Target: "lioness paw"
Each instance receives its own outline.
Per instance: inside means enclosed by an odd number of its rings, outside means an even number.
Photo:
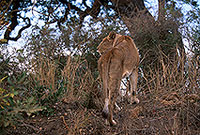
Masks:
[[[134,98],[134,102],[137,104],[140,102],[138,98]]]
[[[111,123],[110,121],[110,125],[113,126],[117,125],[117,122],[114,120],[113,119]]]
[[[135,98],[131,99],[131,104],[138,104],[140,102],[138,98],[134,97]]]

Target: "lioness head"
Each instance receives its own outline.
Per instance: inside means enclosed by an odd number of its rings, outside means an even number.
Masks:
[[[114,45],[114,44],[117,38],[118,38],[123,35],[116,34],[115,32],[110,32],[108,36],[104,38],[102,42],[101,42],[97,48],[99,53],[102,54],[106,51],[115,46]]]

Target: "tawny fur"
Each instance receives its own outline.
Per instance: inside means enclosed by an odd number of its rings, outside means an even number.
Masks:
[[[113,119],[113,107],[114,105],[119,92],[121,80],[125,77],[128,76],[130,77],[131,90],[131,94],[134,93],[134,95],[131,95],[131,102],[139,102],[135,95],[137,87],[138,70],[139,62],[139,54],[135,45],[133,41],[129,36],[125,36],[113,33],[110,33],[100,44],[98,47],[98,51],[102,54],[98,62],[98,67],[103,83],[104,95],[105,99],[105,103],[103,111],[103,116],[106,117],[110,124],[111,125],[115,125],[116,123]]]

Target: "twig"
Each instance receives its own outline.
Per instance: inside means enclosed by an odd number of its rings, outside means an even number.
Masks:
[[[40,131],[40,129],[33,126],[25,123],[23,122],[24,123],[20,126],[24,126],[29,127],[36,131]]]
[[[69,128],[64,118],[64,116],[61,116],[62,119],[67,130],[68,129],[69,131]]]
[[[11,0],[8,5],[6,9],[0,17],[1,18],[0,21],[2,21],[3,17],[8,10],[10,6],[13,1],[14,0]]]

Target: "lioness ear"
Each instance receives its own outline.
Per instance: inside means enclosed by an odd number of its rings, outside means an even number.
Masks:
[[[113,31],[109,33],[109,37],[110,39],[114,39],[116,37],[116,33]]]

